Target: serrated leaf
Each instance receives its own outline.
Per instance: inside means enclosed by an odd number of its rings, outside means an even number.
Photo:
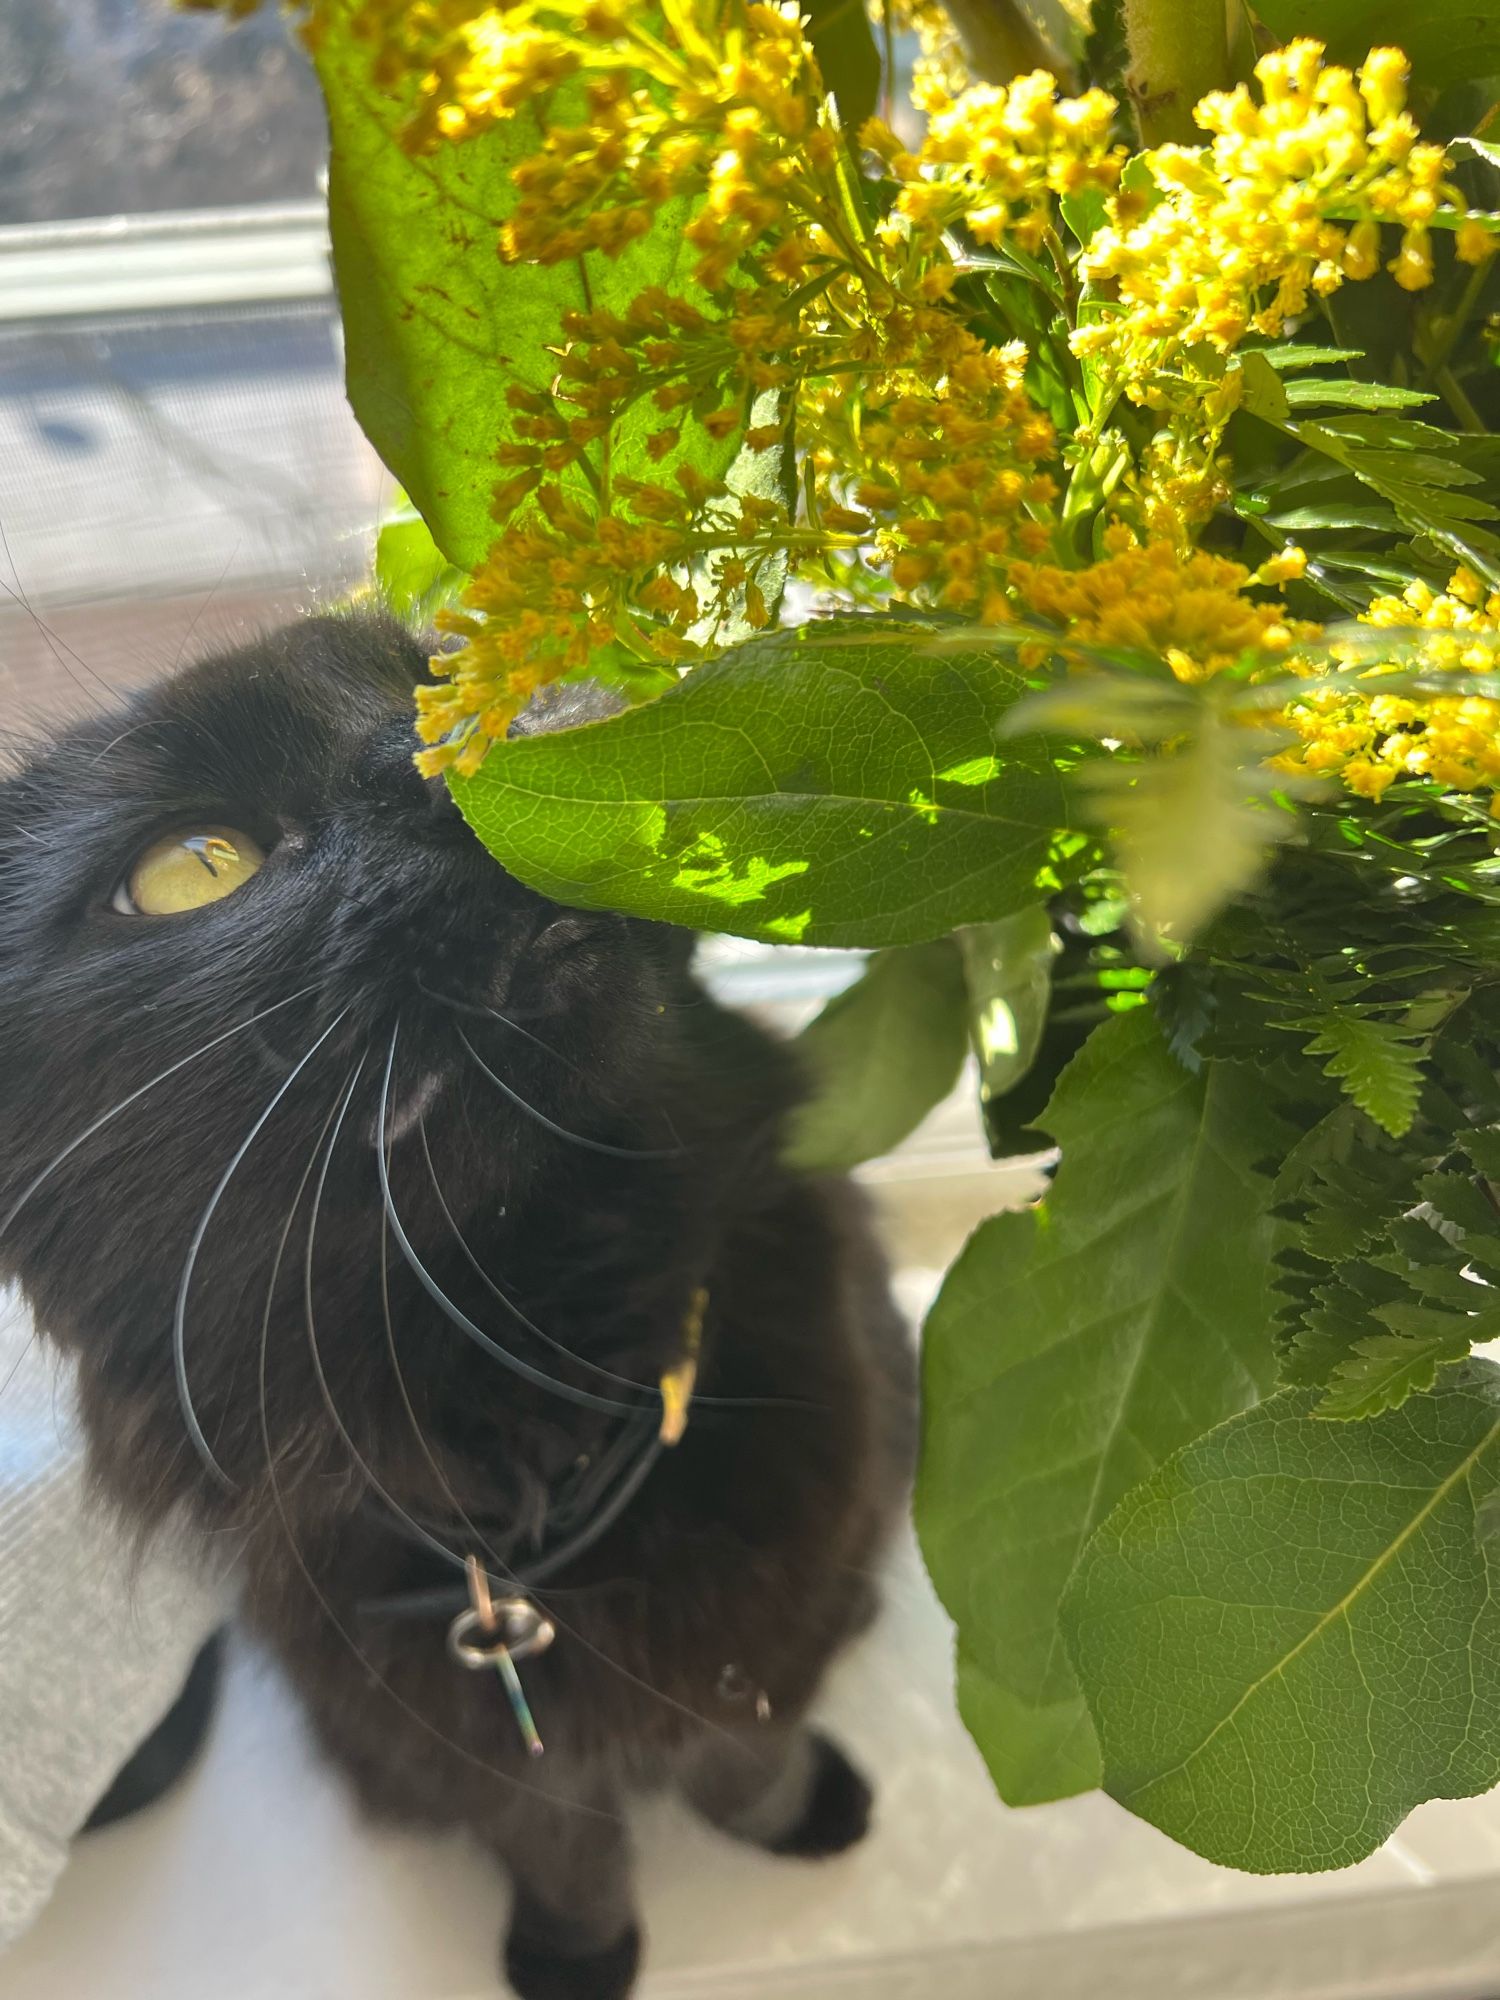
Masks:
[[[655,702],[583,728],[496,744],[476,777],[450,781],[467,820],[509,872],[558,900],[779,942],[878,946],[912,943],[1023,908],[1086,862],[1086,842],[1066,834],[1071,808],[1048,744],[1034,740],[997,744],[996,727],[1027,684],[995,649],[931,646],[929,631],[914,621],[873,617],[831,621],[765,635],[706,664]]]
[[[1273,1195],[1278,1202],[1300,1191],[1313,1173],[1344,1162],[1355,1141],[1361,1116],[1356,1106],[1345,1100],[1310,1125],[1285,1156],[1276,1178]]]
[[[797,1040],[796,1047],[814,1086],[814,1096],[798,1109],[791,1123],[786,1151],[788,1163],[806,1171],[840,1173],[895,1147],[954,1086],[966,1052],[967,995],[962,957],[953,939],[941,938],[930,943],[878,954],[855,984],[833,998]]]
[[[1339,1009],[1322,1018],[1317,1033],[1306,1045],[1306,1054],[1323,1059],[1325,1073],[1339,1081],[1359,1108],[1391,1135],[1398,1137],[1408,1130],[1415,1115],[1421,1089],[1421,1048],[1403,1039],[1387,1023],[1347,1009]]]
[[[1036,1056],[1046,1022],[1051,992],[1052,970],[1058,947],[1046,904],[1039,904],[990,924],[966,927],[956,934],[962,955],[968,998],[970,1040],[979,1065],[981,1106],[986,1109],[1027,1074]]]
[[[1056,1605],[1084,1540],[1121,1495],[1182,1441],[1254,1400],[1272,1381],[1270,1277],[1276,1227],[1268,1212],[1269,1185],[1251,1163],[1282,1151],[1286,1140],[1253,1070],[1212,1062],[1192,1076],[1172,1058],[1152,1010],[1142,1008],[1104,1023],[1065,1072],[1046,1117],[1063,1150],[1056,1185],[1039,1212],[998,1216],[981,1226],[950,1273],[925,1329],[924,1448],[915,1510],[928,1566],[959,1631],[960,1657],[970,1662],[965,1714],[1004,1798],[1018,1804],[1079,1790],[1098,1779],[1083,1701],[1057,1634]]]
[[[1475,1795],[1500,1781],[1500,1560],[1476,1532],[1479,1514],[1500,1482],[1500,1369],[1475,1360],[1441,1373],[1434,1389],[1362,1424],[1320,1421],[1313,1393],[1289,1390],[1190,1444],[1127,1497],[1086,1549],[1062,1611],[1068,1642],[1103,1749],[1105,1788],[1126,1807],[1211,1861],[1261,1872],[1343,1868],[1373,1851],[1422,1800]]]
[[[1471,1347],[1459,1315],[1448,1315],[1448,1324],[1423,1334],[1375,1333],[1356,1342],[1348,1355],[1335,1366],[1316,1412],[1322,1418],[1343,1421],[1365,1421],[1385,1410],[1399,1407],[1409,1396],[1431,1390],[1440,1366],[1466,1359]]]
[[[1500,541],[1481,524],[1500,517],[1500,510],[1469,489],[1482,484],[1483,476],[1463,461],[1469,444],[1419,420],[1384,412],[1307,420],[1287,426],[1289,433],[1349,472],[1389,502],[1408,529],[1500,586]]]
[[[1333,364],[1349,364],[1365,358],[1359,349],[1305,343],[1289,342],[1275,345],[1259,350],[1270,364],[1280,372],[1292,372],[1309,367]]]
[[[1287,403],[1294,409],[1320,406],[1356,410],[1386,410],[1418,407],[1437,400],[1432,394],[1410,390],[1390,384],[1342,379],[1306,378],[1285,383]]]

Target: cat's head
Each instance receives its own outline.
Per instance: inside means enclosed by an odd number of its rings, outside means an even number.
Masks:
[[[232,1460],[260,1448],[243,1424],[267,1312],[289,1432],[317,1401],[300,1353],[303,1286],[310,1281],[343,1396],[363,1397],[382,1366],[373,1356],[385,1288],[405,1328],[422,1315],[421,1285],[394,1251],[378,1170],[383,1149],[402,1227],[445,1290],[487,1325],[498,1312],[471,1265],[503,1247],[512,1280],[566,1292],[566,1272],[547,1270],[546,1230],[556,1225],[559,1260],[581,1255],[563,1223],[581,1210],[607,1215],[621,1242],[673,1150],[668,1102],[683,1083],[675,1052],[693,1017],[683,936],[609,915],[563,910],[510,879],[478,845],[442,786],[414,769],[411,688],[424,672],[423,648],[384,617],[315,617],[154,685],[117,713],[75,727],[0,783],[0,1271],[21,1278],[46,1329],[76,1349],[117,1399],[145,1399],[164,1439],[182,1435],[179,1417],[159,1407],[183,1346],[198,1419]],[[314,1201],[322,1220],[311,1280],[303,1265]],[[429,1307],[422,1325],[451,1343],[451,1329]],[[286,1233],[282,1272],[272,1293],[273,1258]]]

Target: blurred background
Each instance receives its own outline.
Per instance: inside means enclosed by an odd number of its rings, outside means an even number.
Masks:
[[[338,594],[363,577],[388,481],[345,404],[321,193],[326,141],[317,86],[278,9],[269,6],[230,28],[222,16],[182,12],[160,0],[0,0],[0,701],[8,730],[98,698],[168,667],[179,655]]]

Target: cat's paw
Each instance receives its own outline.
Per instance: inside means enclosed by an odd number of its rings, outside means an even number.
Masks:
[[[804,1810],[795,1825],[769,1845],[772,1853],[804,1858],[822,1858],[839,1854],[859,1842],[868,1831],[872,1805],[871,1787],[844,1754],[829,1738],[816,1734],[811,1738],[815,1764]]]
[[[625,2000],[635,1982],[641,1954],[641,1932],[633,1924],[610,1946],[599,1952],[571,1956],[512,1931],[505,1945],[505,1972],[519,2000]]]

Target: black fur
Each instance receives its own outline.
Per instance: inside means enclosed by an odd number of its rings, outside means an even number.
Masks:
[[[863,1781],[799,1721],[831,1657],[871,1614],[870,1570],[904,1484],[911,1400],[909,1359],[861,1209],[848,1187],[793,1176],[778,1163],[780,1124],[799,1087],[784,1050],[710,1002],[689,973],[690,937],[654,925],[556,907],[504,875],[411,761],[410,686],[424,672],[421,648],[393,623],[356,615],[310,620],[167,681],[35,757],[0,787],[0,1269],[19,1277],[46,1333],[79,1357],[93,1461],[104,1488],[143,1529],[177,1503],[242,1541],[248,1617],[289,1667],[321,1738],[375,1813],[470,1830],[509,1866],[516,1892],[508,1964],[523,1995],[624,1995],[639,1949],[623,1813],[631,1791],[672,1781],[729,1830],[786,1853],[829,1853],[861,1836],[869,1804]],[[678,1355],[695,1291],[708,1288],[700,1398],[686,1435],[598,1543],[535,1591],[560,1634],[521,1671],[547,1751],[529,1761],[496,1677],[448,1659],[442,1618],[370,1615],[367,1603],[452,1579],[397,1511],[459,1554],[523,1563],[579,1459],[608,1448],[626,1419],[520,1379],[443,1316],[390,1238],[377,1175],[380,1087],[398,1022],[389,1139],[390,1196],[415,1252],[449,1300],[534,1370],[640,1412]],[[224,823],[253,833],[270,858],[236,894],[189,915],[147,919],[111,907],[112,893],[140,849],[169,828]],[[192,1411],[228,1491],[194,1450],[174,1379],[173,1316],[192,1238],[235,1151],[297,1064],[329,1028],[222,1193],[192,1271],[181,1341]],[[67,1153],[77,1135],[176,1063],[184,1064]],[[488,1081],[462,1044],[479,1056],[540,1119]]]

